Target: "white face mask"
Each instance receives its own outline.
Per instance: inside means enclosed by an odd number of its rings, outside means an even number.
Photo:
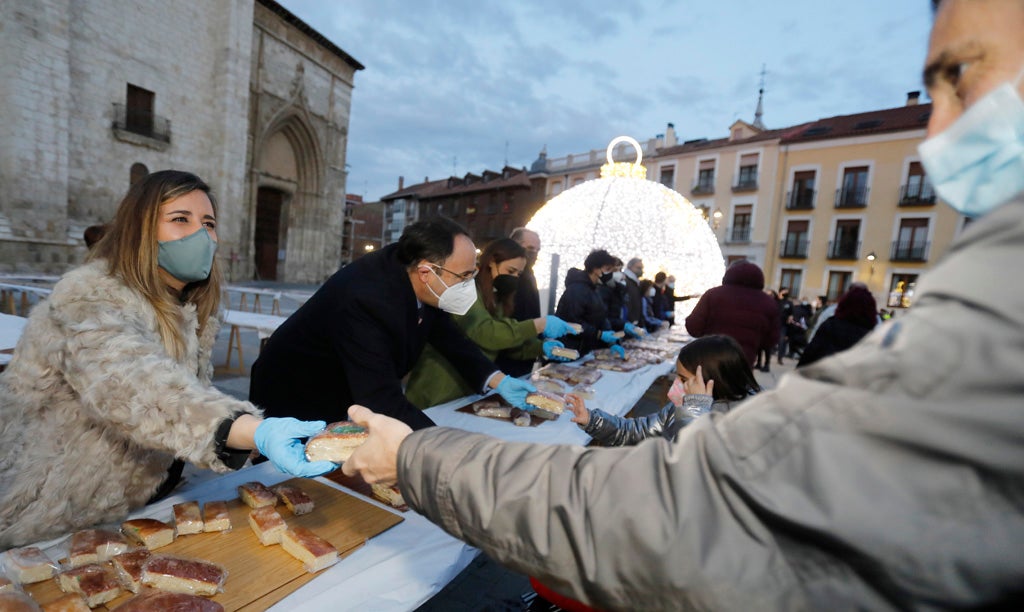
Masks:
[[[438,298],[438,308],[446,312],[460,316],[466,314],[478,298],[475,283],[471,280],[459,282],[449,287],[432,267],[430,270],[446,288],[439,296],[427,283],[427,287],[434,296]]]
[[[653,288],[648,290],[647,295],[648,298],[652,298],[654,297],[656,293],[654,289]]]
[[[613,281],[620,284],[625,284],[625,274],[621,271],[614,271],[613,274]]]
[[[1016,78],[997,87],[976,102],[943,132],[922,142],[918,149],[928,177],[938,195],[954,209],[967,216],[980,216],[1006,202],[1024,190],[1024,102],[1016,90],[1024,74],[1024,68]]]

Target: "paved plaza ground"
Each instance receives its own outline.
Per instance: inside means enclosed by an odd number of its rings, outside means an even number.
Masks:
[[[526,576],[505,569],[484,555],[480,555],[460,574],[434,597],[419,608],[419,612],[489,612],[531,610],[546,611],[547,607],[533,597],[533,593]],[[222,372],[218,367],[214,379],[215,387],[240,399],[248,399],[249,376]],[[636,415],[649,414],[664,405],[664,395],[670,381],[666,380],[657,381],[645,397],[640,400],[634,410]],[[249,372],[259,352],[259,339],[255,330],[243,330],[241,334],[245,373]],[[773,360],[770,373],[755,372],[758,382],[766,389],[774,387],[779,376],[793,369],[795,361],[787,358],[782,366]],[[221,366],[227,359],[229,330],[225,327],[219,334],[213,355],[215,365]],[[258,282],[246,286],[287,291],[314,291],[317,286]],[[287,316],[298,308],[299,302],[282,296],[280,305],[282,315]],[[263,313],[270,313],[270,300],[261,303]],[[232,355],[231,367],[238,367],[236,357]],[[238,307],[238,295],[232,297],[234,307]]]

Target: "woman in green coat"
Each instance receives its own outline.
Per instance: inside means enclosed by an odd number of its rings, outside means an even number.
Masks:
[[[476,281],[478,299],[464,316],[452,315],[452,319],[482,350],[492,361],[500,353],[519,360],[530,360],[544,355],[548,360],[566,361],[551,355],[552,348],[564,346],[554,338],[577,333],[568,323],[553,315],[520,321],[505,315],[513,311],[514,297],[519,275],[526,265],[526,254],[522,246],[510,239],[500,239],[491,243],[480,256]],[[469,387],[451,364],[428,344],[410,375],[405,396],[415,405],[423,409],[479,392]]]

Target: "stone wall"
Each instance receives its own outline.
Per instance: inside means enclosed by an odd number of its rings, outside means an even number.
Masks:
[[[344,166],[354,65],[313,39],[320,36],[295,25],[294,18],[275,3],[250,0],[199,2],[191,0],[89,0],[40,0],[30,3],[0,3],[0,136],[0,271],[60,273],[83,259],[82,229],[110,219],[129,185],[130,167],[138,162],[151,171],[172,168],[195,172],[210,184],[218,199],[219,256],[234,281],[252,278],[253,224],[259,169],[253,167],[260,144],[287,120],[307,136],[294,142],[297,159],[306,161],[289,211],[286,265],[280,280],[321,281],[339,266],[345,177]],[[114,128],[115,104],[125,104],[128,83],[154,92],[154,115],[170,121],[169,143]]]
[[[320,282],[339,268],[341,257],[346,173],[344,169],[352,89],[356,67],[310,38],[276,12],[257,2],[254,14],[255,32],[252,43],[250,97],[252,179],[249,184],[250,219],[255,219],[256,191],[261,185],[281,188],[290,194],[281,242],[285,257],[279,264],[279,279],[291,282]],[[260,154],[267,142],[278,133],[284,133],[292,146],[298,169],[297,177],[277,177],[259,166]]]

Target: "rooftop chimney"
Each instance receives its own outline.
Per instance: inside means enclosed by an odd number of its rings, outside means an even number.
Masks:
[[[671,147],[677,145],[677,140],[675,132],[673,123],[668,123],[664,137],[664,147]]]
[[[399,176],[398,181],[398,190],[402,190],[404,187],[404,176]]]
[[[921,92],[919,91],[909,91],[907,94],[906,106],[913,106],[918,104]]]

